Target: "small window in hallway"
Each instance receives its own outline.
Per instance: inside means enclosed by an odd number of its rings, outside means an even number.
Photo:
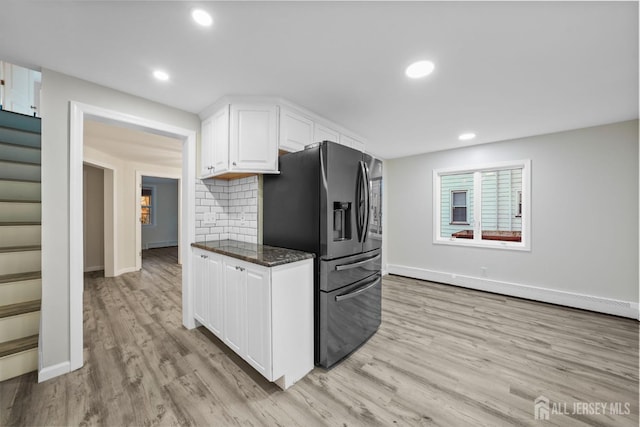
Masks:
[[[142,187],[140,203],[141,203],[141,216],[140,220],[143,225],[153,225],[153,219],[154,215],[153,208],[153,204],[154,194],[153,187]]]

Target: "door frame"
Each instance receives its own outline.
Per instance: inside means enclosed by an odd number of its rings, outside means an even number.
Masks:
[[[105,277],[115,277],[116,261],[115,257],[118,244],[116,231],[118,227],[117,216],[117,200],[115,196],[115,192],[117,176],[117,168],[106,162],[92,160],[84,161],[82,163],[103,170],[103,194],[104,212],[103,233],[104,273]]]
[[[183,325],[189,329],[195,328],[195,322],[193,318],[191,260],[189,256],[189,243],[195,241],[195,187],[196,165],[196,131],[108,109],[70,100],[69,181],[69,272],[70,276],[69,315],[70,338],[69,345],[70,360],[69,365],[70,371],[81,368],[83,364],[83,291],[84,286],[83,267],[83,166],[84,120],[88,119],[152,133],[177,139],[182,141],[182,192],[181,196],[182,210],[181,248],[182,254],[182,309]]]
[[[178,181],[178,228],[178,264],[182,264],[182,244],[181,240],[182,208],[182,202],[181,195],[182,191],[181,186],[182,176],[170,173],[154,172],[148,172],[136,170],[135,188],[136,200],[135,198],[136,238],[136,264],[135,266],[137,271],[142,268],[142,258],[141,254],[142,248],[142,227],[140,219],[141,217],[141,208],[139,196],[140,192],[139,190],[142,186],[142,176],[175,179]]]

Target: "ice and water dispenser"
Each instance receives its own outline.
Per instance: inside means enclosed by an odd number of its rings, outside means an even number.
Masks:
[[[333,207],[333,241],[339,241],[351,239],[351,202],[334,202]]]

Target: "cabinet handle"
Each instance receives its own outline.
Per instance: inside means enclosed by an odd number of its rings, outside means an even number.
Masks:
[[[238,266],[236,266],[235,269],[239,271],[244,271],[245,269],[245,268]]]
[[[207,259],[208,257],[208,255],[201,255],[202,260],[203,259]]]
[[[233,166],[237,166],[236,162],[234,161],[232,164]]]

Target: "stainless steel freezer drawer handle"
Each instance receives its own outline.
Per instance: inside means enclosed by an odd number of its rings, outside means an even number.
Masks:
[[[356,268],[369,262],[374,261],[380,258],[380,254],[377,255],[361,261],[349,264],[336,265],[335,269],[337,271],[341,271]]]
[[[381,280],[378,276],[374,281],[367,286],[360,288],[359,288],[355,291],[350,292],[345,294],[339,295],[335,297],[335,301],[338,302],[352,298],[356,297],[373,287]]]

